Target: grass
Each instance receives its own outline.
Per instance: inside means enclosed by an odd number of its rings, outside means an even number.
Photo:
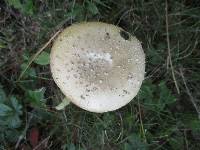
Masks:
[[[175,150],[179,149],[194,150],[200,149],[200,91],[200,71],[199,67],[200,61],[200,5],[198,0],[178,0],[174,1],[156,0],[79,0],[62,0],[58,1],[50,0],[43,1],[23,0],[3,0],[0,4],[0,100],[0,149],[52,149],[81,150],[105,150],[109,149],[118,150],[152,149],[157,150]],[[61,30],[73,23],[83,21],[101,21],[118,25],[137,37],[142,43],[146,56],[146,78],[138,95],[133,101],[126,106],[116,111],[102,114],[97,114],[88,112],[81,109],[72,104],[68,105],[64,111],[58,111],[54,108],[64,97],[55,84],[52,79],[48,63],[48,58],[51,47],[51,44],[45,45],[57,31]],[[29,66],[21,79],[17,81],[31,59],[41,48],[46,52],[42,54]]]

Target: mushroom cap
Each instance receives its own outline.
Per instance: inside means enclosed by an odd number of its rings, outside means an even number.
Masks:
[[[97,22],[86,22],[84,23],[74,24],[64,30],[55,41],[52,48],[50,58],[50,66],[53,78],[60,89],[71,102],[80,107],[86,110],[99,113],[116,110],[130,102],[135,97],[139,90],[144,79],[145,69],[145,56],[140,41],[136,39],[136,37],[132,36],[121,28],[110,24]]]

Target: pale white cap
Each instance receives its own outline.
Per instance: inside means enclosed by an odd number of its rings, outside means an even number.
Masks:
[[[89,22],[83,23],[75,24],[65,29],[54,42],[51,52],[50,65],[53,78],[60,89],[71,102],[80,107],[88,111],[101,113],[118,109],[130,102],[135,97],[139,90],[144,79],[145,69],[145,56],[140,42],[133,36],[116,26],[109,24],[97,22]]]

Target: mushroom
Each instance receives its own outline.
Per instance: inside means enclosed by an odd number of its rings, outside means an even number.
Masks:
[[[144,79],[145,69],[145,56],[140,41],[119,27],[110,24],[97,22],[86,22],[72,25],[64,30],[55,41],[52,48],[50,56],[50,66],[53,78],[56,84],[70,101],[76,105],[88,111],[101,113],[118,109],[130,102],[135,97],[139,90]]]

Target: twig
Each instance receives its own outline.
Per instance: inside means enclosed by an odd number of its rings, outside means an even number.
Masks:
[[[179,71],[180,69],[180,74],[182,78],[186,91],[188,95],[189,96],[192,103],[194,107],[195,108],[199,118],[200,120],[200,110],[199,110],[197,105],[188,87],[184,76],[183,73],[182,69],[180,67]]]
[[[121,15],[121,16],[116,24],[116,25],[120,25],[119,24],[124,17],[129,13],[130,13],[135,9],[130,9],[126,11]]]
[[[22,133],[19,137],[17,142],[15,146],[15,150],[16,149],[18,148],[21,141],[22,139],[23,141],[23,137],[24,138],[29,127],[31,121],[33,117],[32,113],[28,120],[26,124],[25,128]]]
[[[68,121],[66,114],[64,109],[63,112],[64,119],[67,125]]]
[[[18,79],[17,78],[17,82],[20,81],[20,80],[23,76],[24,74],[30,66],[32,63],[44,49],[50,44],[61,31],[62,30],[58,30],[50,39],[47,43],[34,54],[31,59],[28,63],[26,67],[20,75]]]
[[[166,33],[167,43],[168,53],[169,63],[171,68],[172,76],[175,84],[176,90],[177,88],[177,93],[180,94],[180,89],[179,91],[178,83],[177,83],[174,71],[174,68],[172,63],[171,52],[170,43],[169,36],[169,32],[168,17],[168,4],[167,0],[166,0],[166,4],[165,7],[166,5],[165,9],[166,15],[165,14],[166,18]]]
[[[194,45],[193,45],[193,48],[190,51],[189,53],[181,57],[177,58],[177,60],[180,60],[183,59],[189,56],[193,53],[197,45],[198,45],[198,40],[195,41]],[[189,45],[190,46],[190,45]],[[190,48],[190,47],[189,48]],[[180,55],[180,54],[179,54]]]
[[[37,150],[41,145],[50,139],[50,136],[49,136],[43,140],[41,140],[43,141],[39,143],[33,150]],[[47,147],[47,145],[44,146]]]

